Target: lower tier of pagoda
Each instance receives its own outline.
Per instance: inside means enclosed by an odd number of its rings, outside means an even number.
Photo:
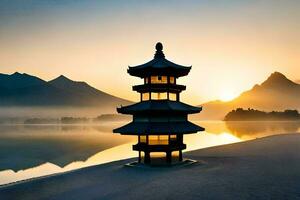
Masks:
[[[141,135],[158,134],[158,133],[163,135],[174,134],[184,134],[195,133],[199,131],[204,131],[205,129],[199,126],[188,121],[178,121],[180,122],[175,121],[171,122],[172,121],[164,122],[136,122],[134,121],[130,123],[119,128],[113,130],[114,133],[120,133],[124,135]]]

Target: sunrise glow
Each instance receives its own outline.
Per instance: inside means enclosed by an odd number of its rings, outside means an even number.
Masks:
[[[182,82],[189,88],[182,96],[184,101],[197,105],[220,97],[224,101],[230,100],[241,92],[264,80],[271,72],[280,71],[292,79],[299,77],[299,54],[297,46],[299,39],[298,19],[300,14],[297,9],[298,0],[292,3],[260,1],[249,3],[243,1],[234,3],[218,3],[214,1],[194,1],[174,1],[174,3],[145,1],[139,3],[131,1],[121,1],[117,3],[110,1],[63,1],[59,3],[39,3],[38,10],[24,2],[24,10],[17,15],[13,12],[16,5],[12,1],[2,6],[0,38],[1,45],[0,52],[0,72],[11,74],[17,71],[34,75],[46,80],[50,80],[62,74],[73,80],[84,81],[97,88],[111,94],[134,101],[138,100],[138,95],[130,92],[130,86],[141,81],[126,74],[128,65],[136,65],[153,58],[153,46],[158,40],[164,43],[166,57],[179,64],[193,66],[189,78]],[[228,92],[223,82],[234,87],[234,93]],[[224,94],[220,94],[219,90],[224,90]]]
[[[232,92],[228,90],[224,90],[220,95],[219,98],[220,100],[225,102],[230,101],[237,97],[237,95]]]

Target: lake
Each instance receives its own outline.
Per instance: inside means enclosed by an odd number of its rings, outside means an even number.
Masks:
[[[124,136],[112,133],[112,129],[120,126],[127,122],[105,122],[100,125],[0,125],[0,185],[41,176],[68,171],[80,168],[133,157],[137,157],[137,152],[132,151],[132,144],[136,143],[137,138],[134,136]],[[184,136],[184,141],[187,145],[187,151],[213,146],[243,141],[275,134],[291,133],[300,132],[300,122],[234,122],[212,121],[198,121],[194,123],[206,128],[205,132],[194,134]]]

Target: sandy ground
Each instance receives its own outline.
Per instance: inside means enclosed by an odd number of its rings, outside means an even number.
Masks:
[[[124,164],[131,160],[125,160],[82,169],[63,174],[23,182],[0,188],[0,199],[5,200],[16,199],[20,200],[35,199],[49,199],[53,200],[58,199],[71,200],[76,199],[80,200],[95,199],[212,199],[300,199],[300,134],[287,134],[268,137],[245,142],[203,149],[187,153],[183,156],[193,159],[201,161],[197,164],[184,167],[158,168],[138,168],[124,167]]]

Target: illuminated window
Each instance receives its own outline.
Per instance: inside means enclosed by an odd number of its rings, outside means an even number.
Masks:
[[[166,84],[168,83],[167,78],[167,76],[151,76],[151,83],[154,84],[163,84],[161,83]]]
[[[170,139],[172,140],[176,140],[177,136],[175,135],[170,135]]]
[[[146,136],[144,135],[139,136],[140,138],[140,143],[146,143],[147,141]]]
[[[175,93],[169,93],[169,100],[176,101],[177,99],[177,94]]]
[[[147,77],[143,80],[145,80],[145,84],[148,84],[149,82],[149,78]]]
[[[173,151],[171,154],[172,158],[172,162],[178,162],[179,160],[179,151]]]
[[[171,76],[170,79],[170,83],[173,84],[175,83],[175,78]]]
[[[168,137],[170,136],[166,135],[150,135],[149,138],[149,145],[168,145],[169,143]]]
[[[163,152],[150,152],[150,157],[153,158],[165,158],[165,155],[167,155]]]
[[[178,157],[179,155],[179,151],[173,151],[172,153],[172,157]]]
[[[150,97],[149,93],[142,93],[142,101],[146,101],[150,99]]]
[[[152,92],[151,95],[151,100],[162,100],[167,99],[167,94],[165,91],[164,93],[160,93]]]

